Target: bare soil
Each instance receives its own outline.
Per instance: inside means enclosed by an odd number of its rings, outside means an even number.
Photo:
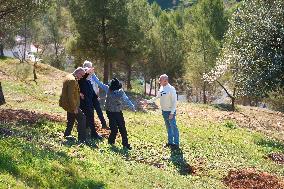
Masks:
[[[267,173],[259,173],[256,171],[252,169],[246,169],[242,170],[233,170],[229,171],[229,175],[224,178],[224,184],[230,188],[231,189],[284,189],[283,177],[282,179],[281,179]]]

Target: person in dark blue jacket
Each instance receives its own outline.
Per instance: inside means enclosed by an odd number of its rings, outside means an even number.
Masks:
[[[93,89],[91,82],[87,79],[87,78],[89,74],[87,72],[84,77],[80,80],[78,81],[80,89],[80,97],[81,95],[80,102],[80,107],[86,117],[86,127],[89,127],[91,131],[91,137],[95,139],[102,139],[102,138],[97,132],[95,127],[94,118],[94,99],[98,97],[97,96]]]

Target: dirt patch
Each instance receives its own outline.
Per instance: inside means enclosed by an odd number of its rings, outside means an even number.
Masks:
[[[110,130],[104,129],[102,129],[101,124],[99,120],[95,120],[95,124],[96,130],[98,133],[99,134],[103,137],[106,138],[108,138],[110,134]]]
[[[252,169],[245,169],[243,170],[231,170],[228,175],[228,176],[224,178],[224,182],[226,186],[227,186],[231,189],[284,189],[284,184],[282,178],[281,180],[275,176],[271,175],[267,173],[259,173],[256,171]]]
[[[272,153],[268,155],[268,158],[275,162],[279,164],[284,164],[284,154],[282,153]]]
[[[62,122],[66,120],[62,117],[58,115],[53,115],[45,113],[39,113],[22,109],[0,109],[0,123],[15,123],[19,122],[32,124],[36,123],[40,120],[45,120],[57,122]]]

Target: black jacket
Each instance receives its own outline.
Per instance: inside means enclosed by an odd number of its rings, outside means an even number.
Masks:
[[[93,89],[91,82],[85,77],[78,81],[80,89],[80,94],[81,92],[84,96],[84,99],[81,98],[80,101],[80,107],[81,109],[94,108],[94,100],[97,100],[98,97]]]

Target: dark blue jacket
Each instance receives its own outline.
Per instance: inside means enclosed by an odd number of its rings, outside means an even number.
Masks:
[[[84,77],[78,81],[80,89],[80,94],[81,92],[84,96],[84,99],[81,98],[80,101],[80,108],[83,109],[87,109],[91,108],[94,109],[94,100],[97,100],[98,97],[93,89],[91,82]]]

